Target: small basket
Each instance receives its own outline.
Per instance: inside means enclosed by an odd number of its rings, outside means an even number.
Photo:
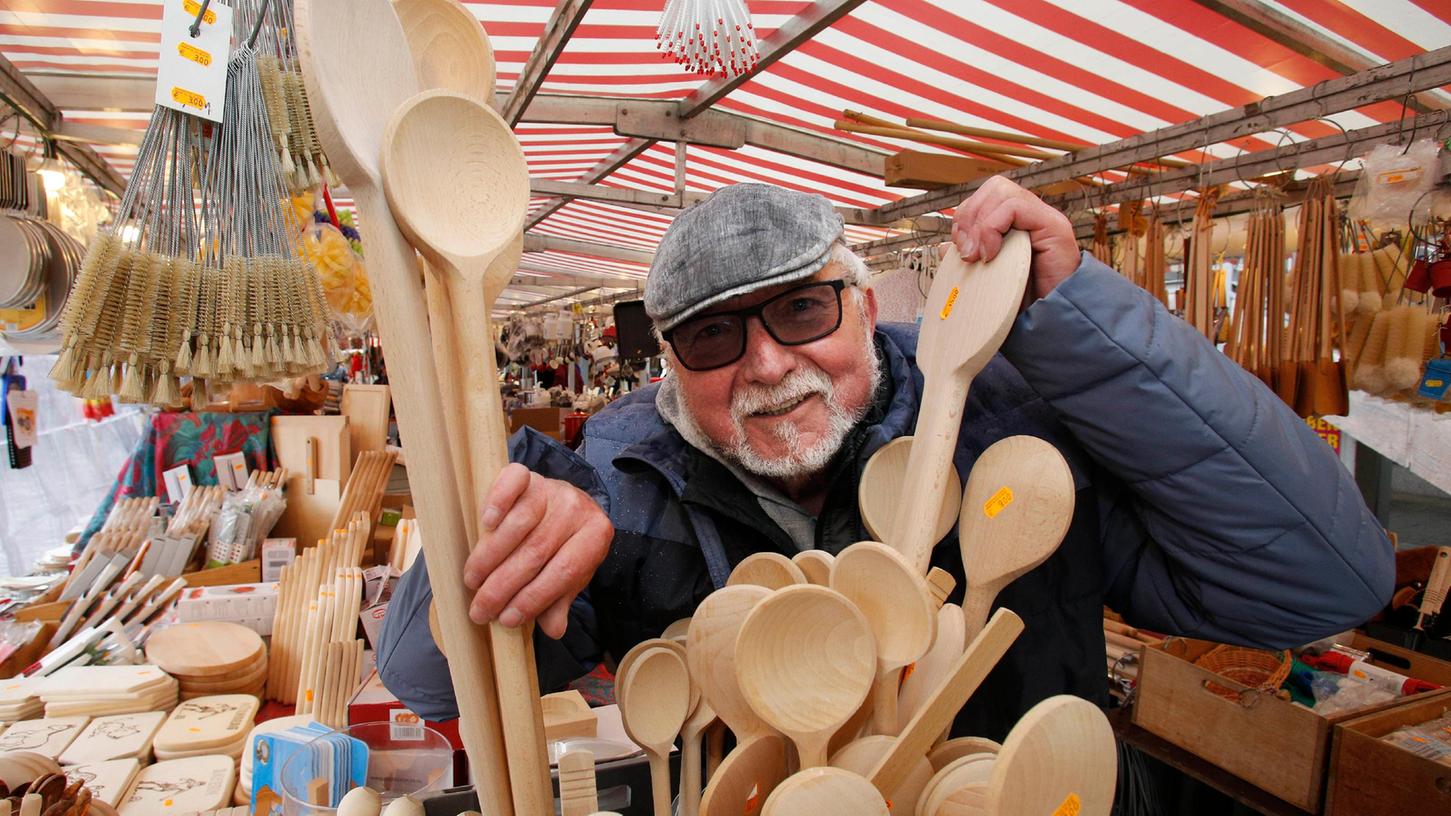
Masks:
[[[1278,652],[1227,645],[1218,645],[1193,662],[1196,666],[1255,690],[1264,691],[1274,695],[1288,676],[1292,665],[1292,658],[1289,649]],[[1236,701],[1240,699],[1241,691],[1206,681],[1205,689],[1228,700]]]

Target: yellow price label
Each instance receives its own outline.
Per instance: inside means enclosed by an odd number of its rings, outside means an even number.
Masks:
[[[178,44],[178,52],[181,57],[185,58],[205,67],[209,67],[212,63],[212,55],[208,52],[187,43],[183,42]]]
[[[200,10],[200,3],[195,0],[185,0],[184,7],[187,13],[195,17]],[[208,24],[215,24],[216,20],[216,15],[209,7],[202,19]]]
[[[1003,486],[986,502],[983,509],[985,514],[988,518],[993,518],[1009,505],[1014,499],[1013,493],[1009,486]]]
[[[940,314],[940,319],[947,319],[951,312],[954,306],[960,290],[954,286],[949,293]]]
[[[1081,799],[1074,793],[1070,793],[1052,814],[1052,816],[1076,816],[1080,813],[1082,806]]]
[[[1441,387],[1445,384],[1444,380],[1438,379],[1429,379],[1423,384],[1429,388],[1437,388]]]
[[[173,87],[171,91],[171,96],[173,100],[179,104],[199,110],[206,110],[206,99],[200,94],[177,87]]]

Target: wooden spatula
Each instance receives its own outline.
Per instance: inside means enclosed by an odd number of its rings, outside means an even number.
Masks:
[[[420,88],[402,30],[387,0],[295,0],[294,11],[300,63],[319,138],[335,172],[345,181],[369,227],[369,278],[375,294],[375,311],[383,341],[395,359],[409,361],[390,370],[390,382],[402,437],[407,443],[414,500],[429,531],[425,541],[426,560],[451,662],[469,669],[453,676],[460,713],[460,729],[479,794],[502,812],[513,812],[488,631],[466,619],[471,596],[461,578],[471,540],[464,529],[464,511],[449,476],[455,470],[439,398],[441,391],[427,330],[428,316],[413,251],[397,231],[382,189],[379,165],[383,136],[392,113]],[[547,765],[538,784],[549,797]],[[533,663],[520,667],[533,677]]]
[[[934,277],[924,312],[916,359],[925,381],[904,482],[900,489],[901,500],[886,543],[903,553],[919,572],[926,573],[933,545],[937,513],[945,490],[971,381],[991,360],[1007,336],[1025,295],[1031,257],[1028,234],[1015,230],[1006,236],[998,255],[990,263],[964,264],[953,248],[949,248]]]
[[[1030,436],[1013,436],[992,444],[977,460],[967,482],[959,524],[959,537],[967,583],[963,604],[966,638],[974,637],[987,619],[992,602],[1003,587],[1040,564],[1057,550],[1072,519],[1075,499],[1073,476],[1061,453],[1049,442]]]

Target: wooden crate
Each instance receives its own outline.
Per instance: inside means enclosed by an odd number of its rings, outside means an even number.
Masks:
[[[1416,696],[1388,709],[1356,717],[1337,725],[1334,731],[1326,811],[1327,816],[1401,816],[1405,814],[1451,813],[1451,767],[1418,756],[1402,748],[1382,741],[1382,737],[1403,726],[1420,724],[1451,713],[1451,691]]]
[[[1191,639],[1171,639],[1158,647],[1145,647],[1133,717],[1135,724],[1197,755],[1281,799],[1307,811],[1318,812],[1324,797],[1332,730],[1339,723],[1399,704],[1395,702],[1368,709],[1327,717],[1265,693],[1254,691],[1192,664],[1217,644]],[[1388,668],[1438,683],[1451,685],[1451,665],[1356,633],[1345,644],[1389,658],[1379,661]],[[1229,700],[1207,690],[1209,682],[1240,691],[1239,700]]]

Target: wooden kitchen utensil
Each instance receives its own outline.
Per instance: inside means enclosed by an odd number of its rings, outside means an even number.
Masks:
[[[944,604],[936,613],[937,622],[936,635],[928,652],[916,661],[913,671],[903,681],[898,695],[897,710],[899,722],[910,720],[942,683],[963,651],[967,642],[965,634],[965,621],[961,608],[954,604]]]
[[[491,42],[479,20],[457,0],[393,0],[393,6],[408,42],[422,87],[445,89],[464,94],[487,104],[491,104],[494,92],[495,64]]]
[[[621,707],[622,722],[629,737],[644,749],[649,758],[655,816],[672,816],[669,753],[687,715],[690,687],[690,678],[684,661],[674,651],[663,648],[653,648],[638,657],[618,679],[618,684],[626,690]],[[637,701],[634,705],[628,704],[631,697]]]
[[[868,780],[855,773],[838,768],[816,767],[805,769],[783,781],[768,797],[762,810],[763,816],[795,816],[799,814],[831,814],[835,816],[889,816],[888,805]]]
[[[987,738],[970,736],[951,739],[934,748],[928,755],[928,759],[935,771],[939,771],[949,763],[962,757],[983,753],[998,754],[1002,748],[1001,744]]]
[[[1103,712],[1094,704],[1077,697],[1061,694],[1038,703],[1014,726],[996,759],[988,789],[988,813],[998,816],[1034,816],[1057,812],[1074,813],[1080,816],[1107,816],[1112,808],[1118,766],[1113,730]]]
[[[899,486],[905,484],[913,437],[903,436],[889,441],[868,459],[858,485],[859,511],[865,528],[877,541],[887,541],[901,496]],[[957,521],[962,492],[961,482],[955,468],[949,468],[944,475],[946,482],[932,535],[934,543],[949,533]]]
[[[787,775],[786,742],[781,736],[766,734],[741,741],[710,777],[702,798],[700,813],[704,816],[747,816],[759,812],[766,798]]]
[[[413,499],[428,530],[425,542],[430,579],[451,662],[470,667],[453,678],[460,711],[460,731],[479,794],[504,816],[517,811],[525,816],[543,811],[551,797],[542,744],[524,753],[529,776],[515,781],[528,792],[516,800],[511,788],[489,630],[468,623],[467,611],[472,597],[462,582],[463,564],[473,540],[464,529],[465,513],[451,479],[454,454],[448,441],[432,344],[427,332],[428,314],[413,251],[397,231],[381,187],[378,165],[388,119],[420,86],[400,24],[386,0],[294,0],[294,22],[300,63],[319,139],[336,173],[346,184],[369,227],[369,274],[382,341],[397,358],[410,361],[389,373],[402,438],[407,440]],[[518,660],[513,670],[533,676],[533,663]],[[536,681],[530,680],[522,691],[537,700]],[[526,728],[518,736],[542,736],[542,723],[537,730]]]
[[[934,774],[923,794],[918,812],[924,814],[938,814],[951,797],[959,791],[968,788],[986,789],[996,761],[996,754],[980,753],[959,758],[949,763]]]
[[[559,786],[561,805],[561,816],[590,816],[598,811],[598,801],[594,754],[587,750],[573,750],[560,755],[558,763]]]
[[[59,760],[65,765],[97,763],[126,758],[148,759],[154,736],[168,715],[162,712],[142,712],[131,714],[106,716],[93,720],[60,755]]]
[[[870,626],[876,648],[877,671],[873,691],[873,726],[876,733],[894,735],[898,732],[897,703],[902,669],[920,659],[932,645],[936,632],[937,606],[920,574],[897,551],[877,542],[865,541],[850,545],[837,556],[830,577],[830,587],[851,602],[865,617]]]
[[[904,727],[889,753],[880,760],[868,776],[884,797],[897,788],[910,772],[916,760],[925,755],[935,739],[948,728],[957,713],[1025,628],[1022,619],[1010,610],[1001,608],[969,645],[955,665],[953,670],[931,698]]]
[[[700,699],[682,727],[681,733],[680,816],[698,816],[701,794],[702,739],[704,730],[719,719],[702,694]],[[698,685],[692,676],[693,687]]]
[[[973,638],[986,621],[993,601],[1002,588],[1045,561],[1058,549],[1072,519],[1075,499],[1073,476],[1061,453],[1048,442],[1031,436],[1013,436],[996,442],[979,456],[969,477],[958,528],[967,587],[963,602],[966,637]]]
[[[864,615],[843,596],[827,588],[803,584],[778,590],[756,605],[743,622],[735,647],[736,672],[743,695],[760,718],[790,738],[796,746],[802,768],[825,766],[828,740],[855,713],[869,692],[876,677],[876,651],[871,629]]]
[[[769,552],[759,552],[748,556],[736,565],[727,581],[727,586],[751,585],[763,586],[769,589],[778,589],[796,584],[808,584],[806,577],[800,568],[789,559],[779,553]]]
[[[240,624],[218,621],[200,621],[175,624],[153,632],[146,642],[145,651],[148,661],[174,675],[182,675],[192,678],[219,678],[256,665],[265,658],[266,646],[254,630]]]
[[[830,765],[865,777],[890,750],[895,742],[895,737],[888,735],[874,735],[860,738],[843,747],[831,756]],[[886,797],[889,808],[895,812],[905,814],[914,813],[928,783],[934,774],[934,770],[926,758],[921,758],[910,769],[899,786]]]
[[[1005,236],[998,254],[990,263],[963,264],[955,249],[949,247],[935,275],[927,298],[916,359],[926,381],[904,480],[900,485],[881,485],[881,490],[901,496],[886,543],[904,554],[920,573],[927,572],[943,493],[948,487],[950,470],[971,381],[987,365],[1004,341],[1021,305],[1027,285],[1031,256],[1029,237],[1022,231],[1012,231]]]
[[[805,550],[794,556],[791,560],[802,572],[808,583],[820,586],[829,586],[831,568],[835,559],[831,554],[821,550]]]
[[[477,528],[484,498],[499,472],[508,464],[506,424],[499,391],[490,319],[493,304],[510,279],[513,269],[491,263],[519,236],[527,210],[529,183],[525,158],[509,126],[485,105],[454,92],[428,91],[411,98],[393,115],[385,136],[382,169],[388,201],[403,231],[435,270],[445,272],[463,370],[457,374],[464,393],[469,469],[477,497],[474,508],[466,508],[465,529],[476,534],[470,540],[486,540],[490,534]],[[532,645],[532,623],[516,629],[493,624],[490,628],[510,776],[516,791],[516,809],[534,811],[552,801]]]
[[[687,662],[691,675],[702,688],[703,698],[736,737],[739,745],[752,737],[774,733],[747,702],[739,685],[735,657],[735,650],[741,625],[754,607],[770,595],[770,591],[754,584],[722,588],[707,596],[695,610],[687,635]]]

